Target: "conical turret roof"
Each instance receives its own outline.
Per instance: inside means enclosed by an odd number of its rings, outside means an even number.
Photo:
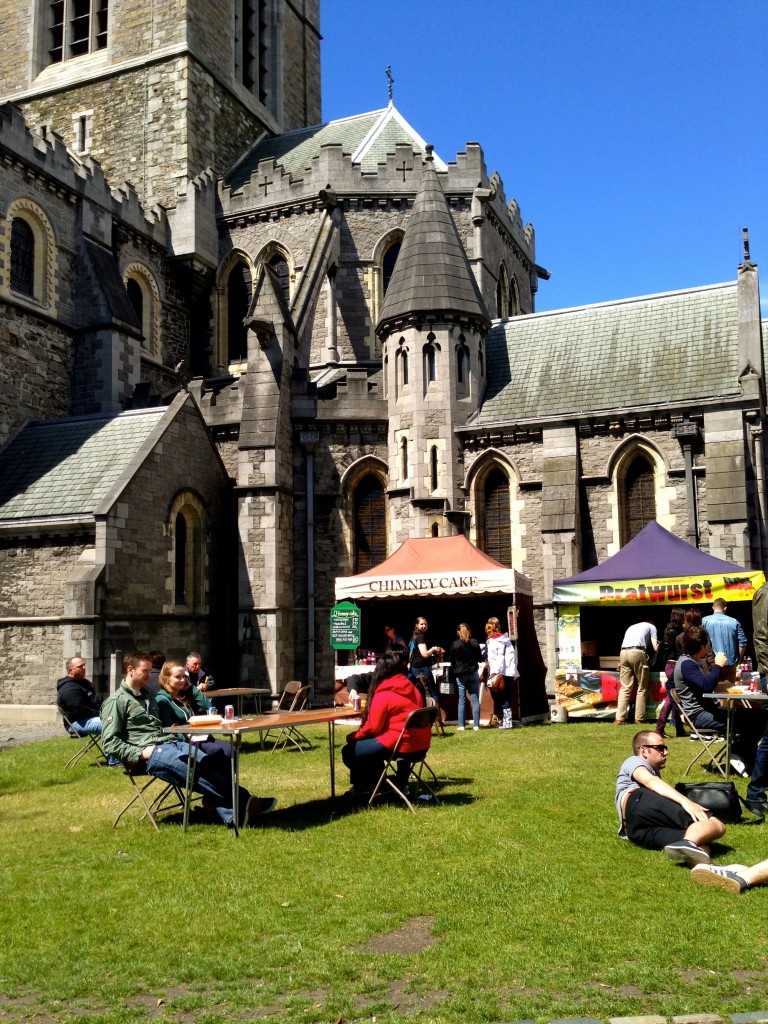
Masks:
[[[480,319],[490,326],[491,319],[468,262],[434,165],[431,145],[427,147],[422,183],[407,225],[401,248],[384,300],[377,329],[381,332],[389,321],[420,314],[458,314]]]

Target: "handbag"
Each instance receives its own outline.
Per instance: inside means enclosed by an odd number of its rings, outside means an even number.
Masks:
[[[500,674],[490,676],[488,683],[488,688],[493,691],[497,692],[503,690],[505,686],[504,676]]]
[[[738,793],[733,782],[684,783],[679,781],[674,788],[688,799],[710,810],[718,819],[727,824],[739,822],[742,817],[742,799]]]

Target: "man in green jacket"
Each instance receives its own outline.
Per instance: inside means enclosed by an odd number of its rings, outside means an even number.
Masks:
[[[175,737],[164,734],[155,699],[145,688],[153,665],[147,654],[135,653],[126,656],[123,664],[125,676],[118,691],[104,702],[101,709],[103,747],[107,756],[118,758],[131,773],[141,774],[148,773],[184,788],[186,784],[188,758],[192,756],[196,761],[194,788],[203,794],[205,805],[214,808],[222,822],[231,827],[233,823],[233,794],[229,776],[217,770],[215,759],[210,759],[202,750],[192,751],[189,744]],[[254,823],[259,815],[275,807],[276,799],[253,797],[240,786],[238,800],[243,825]]]

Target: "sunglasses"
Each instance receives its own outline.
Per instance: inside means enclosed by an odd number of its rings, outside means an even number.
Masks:
[[[664,753],[668,752],[668,745],[664,744],[645,744],[642,746],[646,749],[652,749]]]

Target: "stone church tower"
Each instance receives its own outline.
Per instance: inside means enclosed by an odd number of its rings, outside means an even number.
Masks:
[[[458,441],[453,428],[464,425],[477,409],[485,380],[483,344],[492,319],[473,275],[434,166],[432,147],[428,145],[424,173],[381,311],[376,333],[382,341],[383,372],[388,403],[389,434],[390,534],[396,545],[411,536],[438,536],[464,531],[466,514],[458,476],[460,468]]]
[[[236,162],[265,131],[282,133],[320,120],[319,0],[242,0],[236,3],[215,0],[53,0],[2,0],[3,54],[0,63],[0,95],[21,108],[29,127],[57,133],[75,154],[98,161],[112,187],[128,181],[147,210],[156,203],[172,207],[189,182],[210,168],[219,175]]]

